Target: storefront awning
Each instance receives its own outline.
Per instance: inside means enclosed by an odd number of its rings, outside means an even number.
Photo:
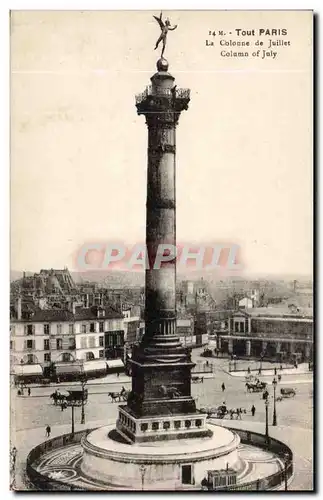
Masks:
[[[107,360],[106,363],[109,369],[110,368],[119,368],[124,367],[124,363],[123,362],[121,359],[116,359],[112,360]]]
[[[95,360],[97,361],[93,361],[85,362],[83,366],[84,366],[84,372],[94,371],[103,370],[105,371],[106,369],[106,362],[102,360]]]
[[[37,364],[28,364],[24,365],[18,365],[14,366],[14,374],[19,376],[36,375],[43,375],[43,373],[41,365]]]
[[[70,362],[72,363],[61,363],[63,364],[56,363],[55,365],[56,371],[56,375],[71,373],[74,373],[81,374],[82,371],[80,363],[76,363]]]

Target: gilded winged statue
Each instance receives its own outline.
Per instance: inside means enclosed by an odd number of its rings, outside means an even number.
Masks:
[[[163,58],[164,53],[166,45],[167,35],[169,30],[171,31],[176,29],[177,25],[171,28],[171,24],[168,18],[164,22],[162,19],[162,12],[161,12],[159,17],[155,16],[153,16],[156,21],[157,21],[159,25],[161,30],[161,34],[158,39],[155,46],[154,50],[156,50],[161,42],[162,42],[162,47],[161,58]]]

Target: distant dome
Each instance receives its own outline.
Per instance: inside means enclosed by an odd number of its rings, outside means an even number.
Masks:
[[[168,70],[169,65],[167,60],[163,58],[160,58],[157,62],[157,70],[160,71],[167,72]]]

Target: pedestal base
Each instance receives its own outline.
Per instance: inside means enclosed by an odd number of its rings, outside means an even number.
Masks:
[[[132,413],[130,409],[126,406],[119,406],[119,414],[116,426],[117,430],[126,441],[132,443],[134,442],[139,443],[154,441],[166,441],[174,439],[176,440],[194,438],[211,437],[211,431],[206,425],[207,415],[196,412],[191,414],[164,415],[153,417],[138,417]]]
[[[81,467],[82,472],[91,480],[115,489],[146,490],[166,490],[200,488],[202,479],[206,476],[207,470],[222,469],[233,466],[238,460],[238,449],[240,439],[238,435],[224,428],[209,423],[207,427],[211,434],[210,438],[202,438],[174,440],[167,441],[161,446],[159,442],[155,442],[140,444],[128,444],[112,426],[103,427],[92,432],[82,440],[83,456]]]

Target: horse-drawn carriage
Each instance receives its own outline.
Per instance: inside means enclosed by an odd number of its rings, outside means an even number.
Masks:
[[[246,410],[241,408],[231,409],[229,410],[226,405],[223,404],[218,407],[208,407],[200,408],[199,411],[201,413],[206,413],[208,418],[214,417],[212,418],[222,419],[226,417],[227,416],[231,418],[229,419],[233,419],[234,414],[236,417],[241,419],[241,414],[246,414]]]
[[[199,412],[204,414],[206,413],[208,418],[214,417],[215,418],[223,419],[224,417],[228,412],[227,407],[224,405],[222,405],[218,407],[204,407],[199,409]]]
[[[276,401],[281,401],[286,398],[290,398],[295,396],[296,394],[296,390],[292,388],[281,388],[280,392],[280,396],[276,398]]]
[[[261,392],[265,390],[267,386],[267,383],[256,380],[258,381],[252,382],[246,382],[245,387],[246,385],[247,392]]]
[[[127,401],[129,395],[131,391],[127,391],[123,389],[119,392],[109,392],[108,395],[111,399],[112,404],[113,403],[116,402]]]
[[[212,357],[213,355],[213,353],[211,349],[207,348],[205,348],[203,352],[202,351],[201,356],[206,357]]]
[[[88,397],[88,389],[82,390],[69,390],[65,392],[67,393],[62,393],[56,390],[50,397],[53,401],[55,405],[74,406],[80,406],[87,403]]]

